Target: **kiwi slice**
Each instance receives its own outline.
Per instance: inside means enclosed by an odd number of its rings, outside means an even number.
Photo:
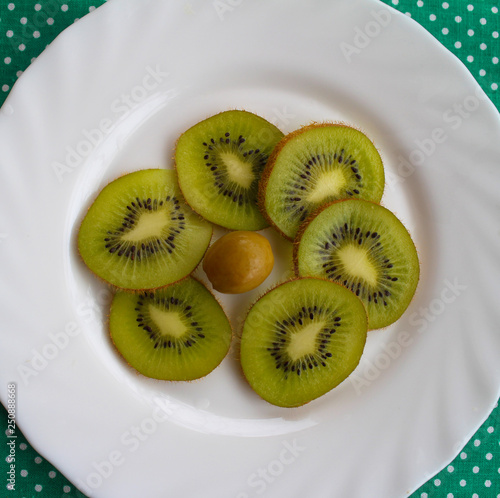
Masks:
[[[241,341],[241,362],[244,374],[251,386],[262,398],[275,405],[285,407],[300,406],[326,393],[346,379],[359,363],[365,345],[367,332],[367,319],[365,310],[360,300],[352,293],[343,287],[327,280],[314,278],[300,278],[283,283],[267,293],[251,307],[244,324]]]
[[[301,223],[320,206],[331,201],[348,198],[360,198],[377,202],[381,199],[385,184],[383,163],[377,149],[367,136],[357,129],[341,124],[324,123],[306,126],[284,137],[276,146],[263,173],[259,187],[259,204],[268,221],[284,236],[289,239],[294,238]]]
[[[297,272],[301,275],[324,277],[341,284],[355,293],[363,302],[367,310],[370,329],[382,328],[391,324],[401,316],[408,306],[415,292],[419,277],[419,262],[415,246],[407,230],[397,217],[389,210],[377,204],[362,200],[345,200],[332,203],[321,208],[314,218],[302,227],[294,247],[294,261]]]
[[[147,377],[165,380],[193,380],[207,375],[221,362],[228,352],[232,333],[229,321],[216,299],[204,285],[196,279],[190,277],[180,282],[158,290],[139,293],[116,292],[112,302],[109,323],[111,337],[118,351],[131,366]]]
[[[189,205],[197,212],[209,221],[227,228],[237,230],[260,230],[268,225],[258,208],[257,203],[258,182],[262,171],[275,144],[283,137],[283,133],[266,120],[252,113],[234,110],[220,113],[200,122],[182,134],[177,143],[175,155],[175,161],[181,189]]]
[[[173,170],[147,169],[124,175],[107,185],[100,193],[85,216],[78,234],[78,249],[85,263],[98,276],[117,287],[136,290],[161,287],[182,279],[194,270],[202,258],[210,242],[213,227],[192,211],[183,199]]]

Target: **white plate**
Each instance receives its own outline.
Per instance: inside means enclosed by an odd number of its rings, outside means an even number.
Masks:
[[[409,494],[451,460],[489,414],[499,396],[500,223],[498,206],[500,121],[497,112],[462,64],[413,21],[373,0],[240,2],[181,2],[112,0],[63,33],[20,78],[2,109],[0,120],[0,220],[2,267],[0,294],[2,325],[0,356],[1,400],[6,402],[6,383],[18,383],[17,422],[35,448],[85,492],[97,497],[299,497],[398,498]],[[91,276],[75,255],[75,233],[87,205],[105,183],[124,172],[154,166],[171,167],[175,140],[188,126],[211,114],[230,108],[244,108],[262,115],[287,132],[313,120],[343,120],[362,128],[376,142],[387,165],[388,183],[382,204],[395,211],[412,232],[421,257],[422,275],[416,297],[404,317],[390,328],[370,333],[363,360],[351,378],[329,394],[299,409],[276,408],[259,399],[241,378],[236,357],[232,354],[207,378],[188,384],[159,382],[140,377],[126,367],[110,346],[105,324],[110,291]],[[236,326],[258,290],[248,296],[223,299]],[[281,262],[266,285],[284,276],[289,247],[270,233]]]

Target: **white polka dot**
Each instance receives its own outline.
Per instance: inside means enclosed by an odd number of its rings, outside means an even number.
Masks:
[[[462,459],[466,459],[467,458],[467,454],[464,452],[463,451],[460,455],[461,460]],[[474,61],[472,56],[468,56],[467,60],[470,62]]]
[[[428,494],[424,492],[425,493],[421,493],[421,498],[428,498]]]
[[[492,33],[492,37],[494,38],[498,38],[499,37],[499,33],[496,31]]]
[[[19,447],[21,450],[25,450],[27,447],[28,446],[24,443],[21,443],[19,446]]]
[[[47,22],[48,25],[53,25],[54,23],[54,19],[52,18],[48,18],[46,22]]]
[[[487,453],[485,456],[485,457],[487,460],[491,460],[493,457],[492,453]]]
[[[488,22],[487,21],[485,18],[481,18],[480,21],[481,24],[484,25]]]
[[[411,18],[412,16],[410,12],[405,12],[405,14],[406,16]]]
[[[460,16],[456,16],[455,19],[456,22],[459,23],[463,20],[462,19]]]
[[[447,498],[454,498],[454,497],[453,493],[448,493],[447,496]]]
[[[483,69],[482,68],[479,72],[480,77],[481,76],[485,76],[486,75],[486,71]]]
[[[96,8],[95,6],[90,6],[89,8],[89,12],[91,12],[97,9]]]
[[[39,38],[40,36],[40,32],[38,31],[34,31],[33,33],[33,37],[35,38]]]
[[[474,446],[477,447],[481,444],[481,441],[477,439],[474,441]]]
[[[493,13],[498,13],[498,8],[496,7],[492,7],[492,9],[491,9]]]
[[[438,487],[439,485],[440,487],[441,481],[439,479],[435,479],[434,481],[434,485]]]
[[[10,38],[13,37],[14,34],[12,30],[8,30],[6,33],[6,36]]]
[[[466,486],[466,482],[463,478],[459,483],[461,487],[465,487]]]
[[[442,5],[443,10],[444,9],[448,9],[449,8],[449,4],[446,2],[445,1]]]
[[[474,36],[474,30],[470,29],[467,31],[468,36]]]
[[[474,466],[472,470],[473,473],[477,474],[479,471],[480,470],[478,466]]]
[[[494,428],[495,427],[491,426],[487,428],[487,432],[491,434],[492,433],[494,432]],[[498,62],[498,58],[494,57],[493,60],[496,59],[497,59],[497,62],[493,62],[496,63]]]
[[[24,51],[26,47],[24,44],[20,44],[18,47],[18,48],[20,51]]]
[[[27,24],[27,19],[26,17],[22,17],[20,20],[20,23],[24,25],[25,24]]]
[[[458,42],[455,42],[454,46],[456,47],[454,48],[461,48],[462,44],[460,41],[456,41]]]
[[[26,477],[28,474],[27,470],[22,469],[20,473],[22,477]]]
[[[61,9],[63,12],[67,12],[68,10],[68,6],[67,4],[63,4],[61,7]]]
[[[35,485],[35,491],[39,492],[42,491],[42,486],[40,484],[36,484],[38,485]]]
[[[489,487],[487,488],[491,487],[491,482],[490,480],[486,480],[485,483],[485,487]]]
[[[485,43],[481,43],[480,45],[480,49],[483,50],[484,50],[488,47],[487,46]]]
[[[19,78],[23,73],[23,71],[17,71],[16,74],[17,77]]]
[[[454,467],[451,465],[450,464],[447,468],[447,470],[450,474],[451,473],[454,471]]]
[[[467,6],[467,8],[469,11],[473,11],[474,10],[474,6],[470,4]]]
[[[4,105],[1,110],[5,115],[11,115],[15,112],[14,111],[13,107],[9,104],[4,104]]]
[[[472,496],[472,498],[479,498],[478,494],[474,493]]]
[[[492,63],[494,64],[498,64],[499,60],[499,58],[497,57],[493,57],[492,59]]]
[[[49,477],[51,478],[55,478],[56,476],[56,472],[54,471],[50,471],[48,474]]]
[[[449,29],[447,28],[443,28],[442,31],[443,34],[446,35],[449,33]]]
[[[431,14],[429,17],[429,18],[431,21],[435,21],[436,20],[436,16],[435,14]]]
[[[36,11],[40,11],[42,7],[41,6],[40,4],[35,4],[34,8]]]
[[[9,57],[5,57],[4,59],[4,63],[6,64],[10,64],[11,62],[11,58]]]
[[[71,489],[70,487],[66,485],[66,486],[63,487],[63,491],[64,493],[68,493],[72,490]]]
[[[8,9],[12,11],[13,10],[15,9],[15,4],[13,3],[9,3],[8,5]]]
[[[422,7],[424,4],[424,2],[420,0],[418,2],[417,0],[417,5],[418,7]]]
[[[5,84],[2,87],[2,91],[7,92],[9,89],[10,88],[9,85]]]
[[[36,462],[34,463],[40,464],[42,462],[42,458],[38,456],[36,457],[35,457],[34,461]]]

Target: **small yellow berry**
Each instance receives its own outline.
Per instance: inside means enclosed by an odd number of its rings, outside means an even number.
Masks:
[[[262,283],[271,273],[274,263],[274,258],[269,241],[263,236],[255,232],[247,231],[233,231],[218,239],[208,250],[203,261],[203,268],[214,289],[222,293],[231,294],[243,293],[253,289]]]

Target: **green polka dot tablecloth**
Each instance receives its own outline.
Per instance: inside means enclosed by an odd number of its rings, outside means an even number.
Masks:
[[[463,62],[498,109],[500,108],[500,63],[500,22],[499,3],[491,0],[451,0],[447,2],[435,0],[384,0],[384,2],[411,17],[422,25]],[[0,0],[0,105],[4,101],[16,80],[26,68],[62,30],[102,4],[102,1],[76,0]],[[410,498],[500,498],[500,410],[497,406],[488,419],[460,452],[457,457],[413,494]],[[6,435],[2,444],[1,473],[3,481],[0,488],[0,497],[85,497],[62,474],[32,448],[17,428],[16,472],[17,470],[16,491],[6,491],[8,464],[6,458],[8,451]],[[7,411],[1,406],[0,419],[3,435],[7,434]]]

